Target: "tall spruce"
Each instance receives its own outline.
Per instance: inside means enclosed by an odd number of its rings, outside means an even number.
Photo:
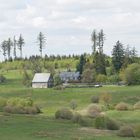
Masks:
[[[119,71],[122,67],[124,62],[124,58],[125,54],[123,44],[119,42],[121,41],[117,41],[115,46],[113,47],[112,58],[112,62],[114,67],[116,71],[116,72],[120,72]]]
[[[4,60],[6,60],[7,50],[7,41],[4,40],[1,44],[1,47],[4,58]]]
[[[7,42],[7,49],[8,59],[10,60],[11,55],[11,51],[13,44],[12,40],[9,38]]]
[[[17,45],[17,41],[14,35],[13,42],[13,48],[14,46],[13,50],[14,48],[13,52],[14,58],[17,58],[16,49]]]
[[[97,75],[98,74],[102,74],[106,75],[106,69],[105,56],[103,53],[97,52],[96,53],[94,56],[94,63]]]
[[[82,74],[83,72],[84,66],[86,63],[86,56],[85,55],[81,55],[80,58],[79,64],[77,66],[77,71],[81,72],[79,73]]]
[[[103,49],[105,38],[105,33],[104,35],[103,29],[101,29],[98,35],[98,40],[99,48],[99,52],[103,54]]]
[[[24,39],[22,36],[22,34],[20,34],[18,41],[18,48],[20,52],[20,58],[22,58],[22,51],[24,44],[25,44]]]
[[[92,50],[93,52],[91,53],[95,54],[96,53],[97,43],[97,39],[98,39],[97,35],[96,30],[93,30],[91,37],[91,40],[93,44],[92,46]]]
[[[43,33],[41,32],[40,32],[37,38],[37,40],[39,47],[40,55],[42,58],[43,49],[45,48],[46,44],[46,39]]]

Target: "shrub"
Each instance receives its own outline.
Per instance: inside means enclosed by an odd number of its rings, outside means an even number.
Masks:
[[[73,116],[72,121],[74,123],[80,123],[80,122],[82,118],[82,117],[79,113],[75,113]]]
[[[96,80],[97,83],[106,83],[107,79],[107,76],[102,74],[98,74],[100,75],[97,75]]]
[[[94,103],[99,103],[99,96],[95,96],[95,95],[91,97],[91,102]]]
[[[140,138],[140,125],[137,125],[134,130],[134,134],[136,138],[137,137]]]
[[[129,110],[129,105],[127,103],[121,102],[122,103],[118,103],[115,107],[116,110],[122,111]]]
[[[118,122],[116,120],[108,118],[107,120],[106,118],[106,126],[108,130],[119,130],[120,127]]]
[[[92,120],[89,118],[85,117],[81,117],[80,121],[79,119],[79,124],[82,126],[87,127],[92,126]]]
[[[0,83],[4,83],[6,80],[6,78],[2,75],[0,75]]]
[[[1,109],[6,105],[6,101],[8,100],[4,99],[6,98],[0,97],[0,109]]]
[[[101,112],[102,111],[100,106],[96,104],[92,104],[90,105],[89,106],[87,112],[87,113],[89,117],[94,117],[92,118],[99,116],[99,115]]]
[[[103,93],[102,95],[101,93],[100,100],[100,101],[106,104],[109,104],[111,102],[112,98],[111,94],[109,93]]]
[[[118,130],[119,129],[119,125],[118,122],[105,116],[98,116],[95,120],[95,127],[99,129],[103,129],[114,130]]]
[[[60,85],[57,86],[53,88],[56,90],[64,90],[64,86]]]
[[[124,126],[122,127],[121,127],[118,133],[119,136],[124,137],[134,137],[134,132],[132,127],[128,126]]]
[[[78,106],[76,101],[74,100],[73,99],[70,103],[70,108],[74,110],[78,107],[76,106]]]
[[[25,99],[19,98],[11,98],[10,100],[9,98],[4,108],[4,111],[8,113],[23,114],[35,114],[40,113],[40,109],[35,105],[34,106],[33,100],[29,98]]]
[[[71,120],[73,118],[73,114],[72,111],[68,110],[70,109],[64,108],[62,109],[61,109],[57,111],[56,110],[55,117],[57,119],[64,119]]]
[[[133,107],[135,110],[140,110],[140,101],[136,103]]]
[[[106,128],[106,117],[104,116],[98,116],[95,120],[95,127],[98,129]]]

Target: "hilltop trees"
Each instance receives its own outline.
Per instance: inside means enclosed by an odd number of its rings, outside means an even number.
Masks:
[[[11,54],[11,48],[13,45],[13,43],[10,38],[9,38],[6,44],[7,44],[7,48],[8,60],[10,60]]]
[[[4,59],[5,60],[6,60],[7,48],[7,42],[4,40],[1,44],[1,48],[3,53]]]
[[[46,39],[43,33],[41,32],[40,32],[37,38],[37,42],[39,46],[40,55],[42,58],[42,54],[43,48],[45,48],[46,43]]]
[[[20,53],[20,58],[22,58],[22,49],[25,43],[23,38],[21,34],[20,35],[18,41],[18,46]]]

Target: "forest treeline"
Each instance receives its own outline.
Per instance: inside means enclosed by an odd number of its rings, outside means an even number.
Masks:
[[[0,63],[0,68],[3,72],[4,71],[19,69],[24,70],[24,72],[28,70],[31,70],[33,74],[39,72],[50,72],[54,75],[62,71],[79,71],[81,76],[81,82],[92,83],[116,83],[122,81],[131,81],[135,78],[136,82],[133,83],[138,84],[140,83],[140,75],[138,71],[140,71],[140,59],[135,48],[128,45],[123,45],[120,41],[116,41],[112,47],[111,53],[112,55],[111,56],[107,56],[104,52],[104,44],[106,39],[106,35],[105,35],[103,30],[102,29],[98,32],[94,29],[91,35],[92,48],[92,52],[89,54],[85,53],[80,55],[56,55],[58,56],[52,55],[48,56],[47,54],[43,55],[43,50],[46,46],[46,39],[43,33],[41,31],[37,37],[37,44],[39,48],[40,55],[33,55],[28,58],[27,57],[23,58],[22,53],[22,47],[24,46],[25,42],[22,36],[23,35],[20,35],[18,41],[17,39],[16,41],[14,36],[14,41],[11,41],[10,37],[6,42],[6,40],[2,42],[1,47],[5,61]],[[20,53],[20,57],[17,57],[17,49],[19,49]],[[135,73],[130,73],[132,68]],[[13,49],[13,58],[11,54],[11,53]],[[127,84],[131,84],[130,82]],[[132,75],[132,77],[129,76]]]

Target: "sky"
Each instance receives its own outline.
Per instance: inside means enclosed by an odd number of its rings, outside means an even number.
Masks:
[[[39,54],[39,49],[36,42],[39,31],[43,32],[46,37],[46,47],[44,50],[44,54],[55,54],[53,55],[61,54],[73,54],[91,53],[92,49],[91,48],[92,44],[91,39],[91,34],[94,28],[98,31],[103,28],[106,38],[104,48],[104,52],[109,55],[111,55],[112,48],[119,39],[126,47],[128,44],[132,47],[136,47],[139,55],[140,53],[140,0],[21,0],[0,0],[0,42],[11,37],[12,39],[15,34],[16,38],[21,34],[25,40],[25,45],[23,48],[23,52],[24,56],[27,56],[35,54]],[[0,52],[0,57],[2,60],[2,52]]]

